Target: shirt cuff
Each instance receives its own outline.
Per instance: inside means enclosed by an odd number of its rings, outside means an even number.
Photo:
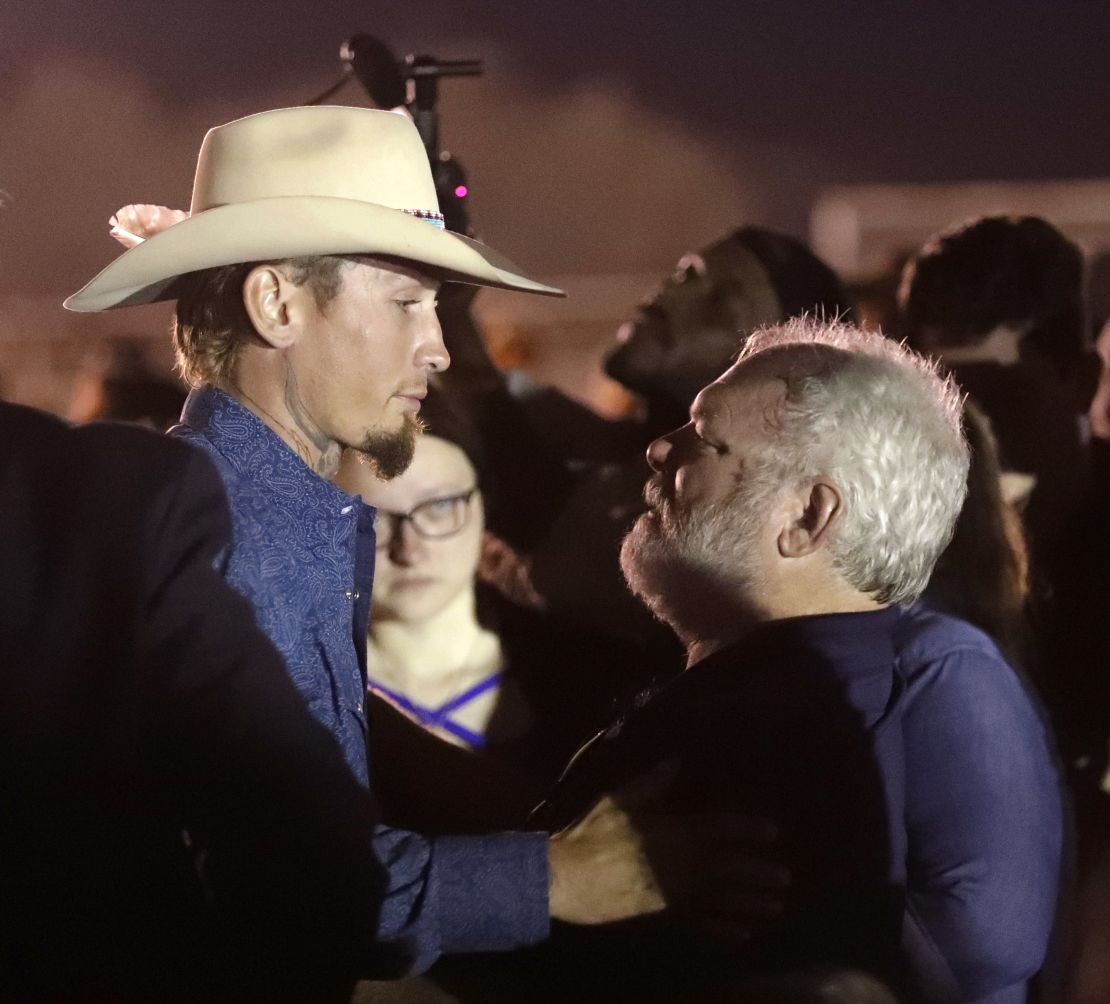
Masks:
[[[440,922],[441,952],[464,953],[513,950],[538,943],[548,937],[550,928],[548,899],[549,885],[548,840],[546,833],[505,833],[479,836],[451,836],[434,838],[432,859],[433,885],[438,901],[436,912]]]

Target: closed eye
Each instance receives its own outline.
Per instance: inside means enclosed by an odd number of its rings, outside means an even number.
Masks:
[[[427,301],[420,299],[398,299],[394,301],[402,311],[408,311],[411,307],[425,305],[433,312],[438,309],[439,303],[438,299]]]
[[[693,431],[695,437],[700,444],[718,454],[723,454],[727,452],[727,447],[721,444],[716,443],[706,438],[695,429]]]

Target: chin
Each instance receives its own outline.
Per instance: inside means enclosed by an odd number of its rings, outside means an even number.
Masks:
[[[416,438],[423,428],[418,419],[411,415],[405,415],[395,430],[376,429],[365,432],[359,444],[352,447],[373,464],[380,479],[390,480],[404,472],[411,463],[415,452]]]
[[[418,624],[435,617],[449,606],[456,593],[452,592],[448,595],[442,584],[414,587],[410,593],[392,597],[390,607],[393,620],[407,623]]]
[[[416,624],[426,619],[427,615],[421,609],[419,603],[414,603],[410,600],[396,601],[391,599],[372,612],[371,623]]]
[[[637,364],[636,361],[618,353],[605,362],[604,370],[607,376],[633,392],[643,394],[655,381],[654,375],[651,369]]]
[[[620,557],[621,569],[630,590],[650,607],[655,608],[651,598],[656,597],[667,582],[667,569],[673,565],[673,551],[660,531],[660,522],[656,513],[650,511],[639,517],[622,542]]]

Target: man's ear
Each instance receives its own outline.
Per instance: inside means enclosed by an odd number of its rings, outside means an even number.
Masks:
[[[279,350],[288,348],[294,344],[302,329],[298,289],[275,264],[258,265],[248,273],[243,285],[242,292],[245,309],[256,332],[266,343]]]
[[[778,550],[781,556],[789,558],[803,557],[812,554],[825,545],[829,534],[842,512],[843,502],[839,489],[828,481],[817,481],[789,496],[787,518],[777,538]]]

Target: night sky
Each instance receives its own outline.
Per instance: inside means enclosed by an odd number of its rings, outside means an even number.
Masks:
[[[539,274],[661,270],[684,251],[744,222],[763,223],[803,234],[811,195],[825,183],[1110,176],[1110,17],[1103,4],[1044,0],[992,4],[763,2],[757,3],[625,3],[415,2],[396,6],[279,0],[256,4],[196,0],[168,2],[6,3],[0,15],[0,187],[11,196],[0,215],[0,299],[62,296],[80,285],[115,254],[104,221],[118,205],[135,200],[187,204],[196,151],[206,127],[265,108],[303,102],[339,77],[338,45],[356,31],[377,34],[402,53],[422,49],[446,58],[481,57],[488,63],[485,77],[444,84],[444,137],[471,173],[475,222],[488,241]],[[356,84],[334,98],[337,103],[368,103]]]

